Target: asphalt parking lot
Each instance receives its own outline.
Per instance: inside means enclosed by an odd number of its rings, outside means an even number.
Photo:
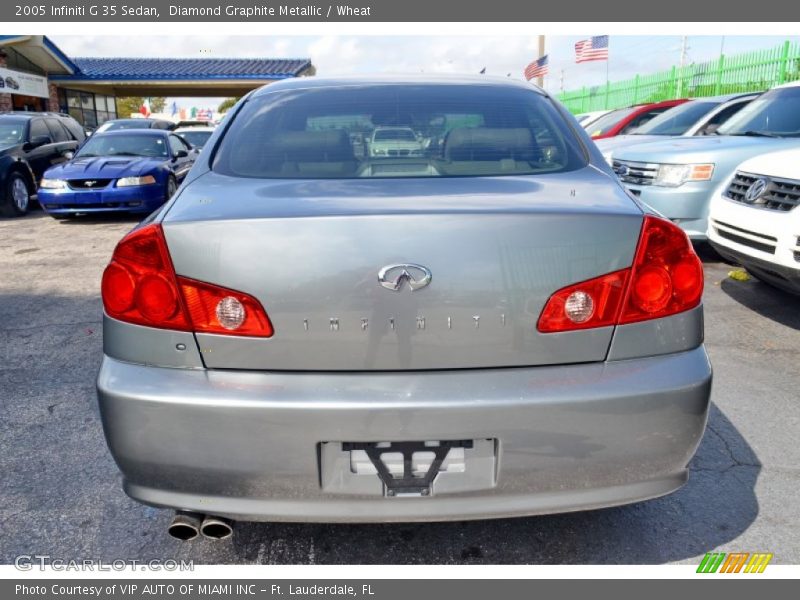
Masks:
[[[715,369],[714,404],[707,433],[691,466],[691,480],[682,490],[665,498],[625,507],[565,515],[459,523],[382,525],[238,524],[232,539],[214,542],[200,538],[184,544],[166,535],[171,512],[142,506],[123,495],[116,467],[106,449],[95,400],[94,381],[101,357],[100,275],[117,240],[137,222],[131,218],[81,219],[62,223],[36,212],[23,219],[0,219],[0,563],[12,563],[21,554],[43,554],[62,559],[193,559],[197,563],[500,563],[613,563],[697,563],[707,550],[774,552],[773,563],[800,563],[800,445],[796,439],[800,428],[800,300],[754,280],[741,282],[726,277],[731,268],[704,251],[707,281],[705,297],[707,346]]]

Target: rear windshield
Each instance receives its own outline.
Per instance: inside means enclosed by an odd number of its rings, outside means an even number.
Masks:
[[[587,125],[587,131],[591,137],[607,134],[610,131],[622,120],[636,111],[640,107],[630,107],[612,111]]]
[[[199,129],[185,132],[178,132],[178,134],[191,144],[194,147],[203,147],[204,145],[212,135],[213,131],[209,129],[207,130]]]
[[[151,122],[141,119],[134,119],[130,120],[121,120],[109,121],[99,126],[97,132],[128,129],[147,129],[151,128]]]
[[[264,94],[249,100],[235,116],[218,149],[213,167],[216,172],[239,177],[274,178],[438,177],[540,174],[575,170],[587,164],[582,146],[550,100],[531,90],[497,86],[435,85],[383,85],[299,89]]]
[[[718,102],[690,101],[667,110],[633,132],[632,135],[682,135],[699,120],[719,104]]]

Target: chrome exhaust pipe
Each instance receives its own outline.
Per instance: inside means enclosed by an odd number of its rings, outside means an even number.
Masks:
[[[212,516],[206,516],[202,521],[200,527],[200,531],[204,537],[211,539],[225,539],[231,536],[233,532],[233,524],[231,520],[222,517]]]
[[[181,541],[188,541],[197,537],[200,531],[203,515],[185,511],[177,511],[172,521],[168,528],[169,535]]]

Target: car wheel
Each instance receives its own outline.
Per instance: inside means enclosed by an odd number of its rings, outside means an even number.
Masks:
[[[166,200],[169,200],[175,193],[177,189],[177,183],[174,177],[170,176],[167,183],[166,196]]]
[[[18,173],[12,173],[9,177],[7,182],[4,201],[0,207],[0,212],[6,216],[19,216],[23,215],[27,212],[30,202],[30,192],[27,184],[23,176]]]

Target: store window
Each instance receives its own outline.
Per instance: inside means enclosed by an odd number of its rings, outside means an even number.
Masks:
[[[106,121],[117,118],[115,97],[68,89],[59,89],[59,100],[62,112],[68,113],[87,129],[93,129]]]

